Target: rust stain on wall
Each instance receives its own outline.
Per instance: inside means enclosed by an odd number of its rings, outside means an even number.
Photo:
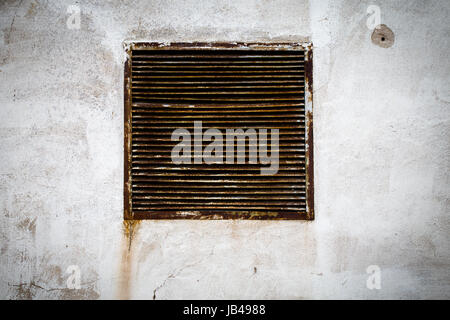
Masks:
[[[139,226],[140,222],[139,220],[124,220],[123,223],[122,246],[121,251],[121,257],[119,273],[119,278],[118,293],[117,295],[118,299],[125,300],[130,299],[131,285],[132,281],[133,261],[134,261],[133,256],[133,240],[135,236]]]

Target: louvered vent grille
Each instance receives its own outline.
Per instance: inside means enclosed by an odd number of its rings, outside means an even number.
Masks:
[[[221,47],[189,46],[167,47],[147,45],[131,47],[126,68],[125,91],[126,119],[125,154],[125,217],[137,219],[191,218],[198,219],[312,219],[312,211],[308,207],[308,174],[306,165],[309,161],[307,149],[307,115],[305,107],[305,93],[307,89],[305,63],[306,49],[302,46],[258,47]],[[198,143],[198,138],[194,136],[194,121],[201,121],[203,132],[212,127],[224,132],[224,145],[226,129],[269,129],[279,129],[279,167],[277,174],[262,174],[261,169],[269,164],[249,164],[249,147],[246,143],[245,163],[220,164],[194,163],[194,143]],[[173,130],[182,128],[187,129],[192,135],[192,160],[190,164],[174,164],[171,158],[171,150],[180,142],[171,140]],[[245,140],[245,135],[238,135],[236,140]],[[202,150],[211,142],[203,141]],[[270,155],[271,143],[269,139],[268,150]]]

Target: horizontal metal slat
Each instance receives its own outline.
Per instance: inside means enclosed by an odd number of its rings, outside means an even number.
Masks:
[[[135,58],[132,62],[132,67],[147,66],[191,66],[195,65],[196,66],[201,65],[212,66],[221,65],[219,66],[228,65],[259,65],[263,66],[267,65],[276,66],[289,66],[295,67],[304,64],[303,56],[298,56],[300,57],[294,59],[274,60],[271,56],[271,59],[259,60],[252,59],[246,60],[236,60],[238,59],[230,60],[231,59],[226,60],[222,59],[212,60],[203,60],[199,59],[192,61],[184,60],[172,60],[168,59],[164,60],[154,60],[148,59],[140,60]]]
[[[244,54],[207,54],[200,53],[196,54],[180,54],[166,55],[162,54],[154,55],[143,55],[141,54],[132,56],[132,62],[139,61],[162,59],[172,60],[181,59],[195,59],[195,61],[201,60],[212,59],[231,59],[235,60],[242,59],[259,59],[263,60],[268,59],[299,59],[305,56],[302,54],[287,54],[283,55],[277,54],[272,55]]]
[[[291,207],[285,206],[287,207],[267,206],[239,206],[219,205],[221,206],[213,205],[204,205],[199,208],[199,205],[191,206],[185,205],[180,206],[165,206],[163,207],[159,206],[155,207],[143,206],[133,206],[134,210],[138,211],[141,210],[145,211],[160,210],[166,211],[167,210],[180,210],[178,211],[187,210],[209,209],[228,210],[230,209],[235,210],[265,210],[263,211],[270,210],[294,210],[299,211],[304,209],[297,207]]]
[[[170,65],[154,64],[147,64],[133,65],[132,72],[147,72],[162,71],[166,70],[172,72],[185,72],[189,70],[192,70],[196,72],[215,72],[214,70],[222,71],[225,70],[232,70],[227,72],[233,73],[235,71],[242,71],[263,70],[276,72],[280,71],[289,72],[298,72],[304,69],[303,64],[288,65],[258,64],[251,63],[246,65],[242,64],[235,65],[231,64],[199,65],[190,65],[174,64]]]
[[[223,190],[205,191],[198,188],[170,190],[165,190],[161,188],[152,190],[149,194],[148,188],[136,188],[134,191],[134,197],[138,197],[153,196],[160,194],[167,196],[175,195],[179,195],[181,194],[185,196],[212,195],[212,196],[221,195],[233,196],[234,195],[238,196],[253,195],[258,195],[263,197],[267,197],[267,195],[277,196],[282,195],[293,195],[305,198],[306,191],[302,190],[288,189],[273,189],[269,191],[265,190],[257,189],[248,189],[236,191],[230,190]],[[143,196],[139,195],[143,193]]]
[[[287,90],[269,91],[227,91],[223,90],[219,91],[211,90],[213,91],[176,91],[178,92],[168,90],[154,91],[140,90],[133,93],[135,95],[153,96],[151,95],[168,95],[172,96],[189,95],[213,95],[211,94],[218,95],[252,95],[250,96],[257,95],[281,95],[279,94],[287,95],[285,94],[297,95],[304,94],[304,91],[300,90],[293,90],[285,91]]]
[[[158,103],[140,103],[134,102],[131,107],[146,108],[152,109],[155,108],[165,108],[169,110],[172,109],[180,109],[180,108],[188,110],[211,109],[211,108],[222,109],[247,109],[272,108],[283,107],[281,108],[290,107],[304,107],[304,103],[300,102],[295,102],[273,103],[255,103],[251,105],[241,104],[238,103],[236,104],[221,105],[208,103],[203,105],[181,104],[166,104],[162,105]]]

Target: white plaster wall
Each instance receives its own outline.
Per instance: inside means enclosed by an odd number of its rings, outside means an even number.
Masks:
[[[161,1],[53,1],[37,0],[10,1],[0,0],[0,11],[0,297],[4,299],[189,298],[270,298],[275,299],[364,298],[450,298],[450,154],[449,25],[450,5],[449,1],[330,1],[285,0],[279,1]],[[296,41],[311,40],[314,44],[314,107],[316,220],[312,222],[282,221],[143,221],[135,227],[131,243],[123,224],[123,41],[134,39],[157,41]],[[381,22],[392,28],[396,39],[393,47],[387,49],[376,46],[370,40],[371,31],[366,27],[367,8],[372,3],[381,8]],[[377,264],[381,269],[382,290],[368,290],[366,267]],[[81,7],[81,30],[69,30],[66,25],[68,5],[77,4]],[[68,265],[79,265],[81,272],[81,290],[71,290],[66,287]]]

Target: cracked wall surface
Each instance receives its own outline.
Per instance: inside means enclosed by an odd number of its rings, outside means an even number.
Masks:
[[[449,25],[450,5],[448,1],[356,1],[315,1],[299,0],[261,1],[143,1],[94,1],[7,0],[0,3],[0,277],[0,299],[106,299],[110,298],[183,299],[238,299],[402,298],[450,298],[450,146]],[[313,41],[314,47],[315,221],[144,221],[131,225],[123,222],[123,40],[174,41]],[[367,7],[373,4],[380,7],[381,22],[392,30],[396,41],[388,48],[374,44],[371,38],[373,31],[367,27]],[[366,285],[369,265],[378,265],[381,270],[381,290],[369,290]],[[81,10],[80,30],[67,28],[68,6],[76,4]],[[69,289],[67,268],[72,265],[80,266],[80,289]]]

